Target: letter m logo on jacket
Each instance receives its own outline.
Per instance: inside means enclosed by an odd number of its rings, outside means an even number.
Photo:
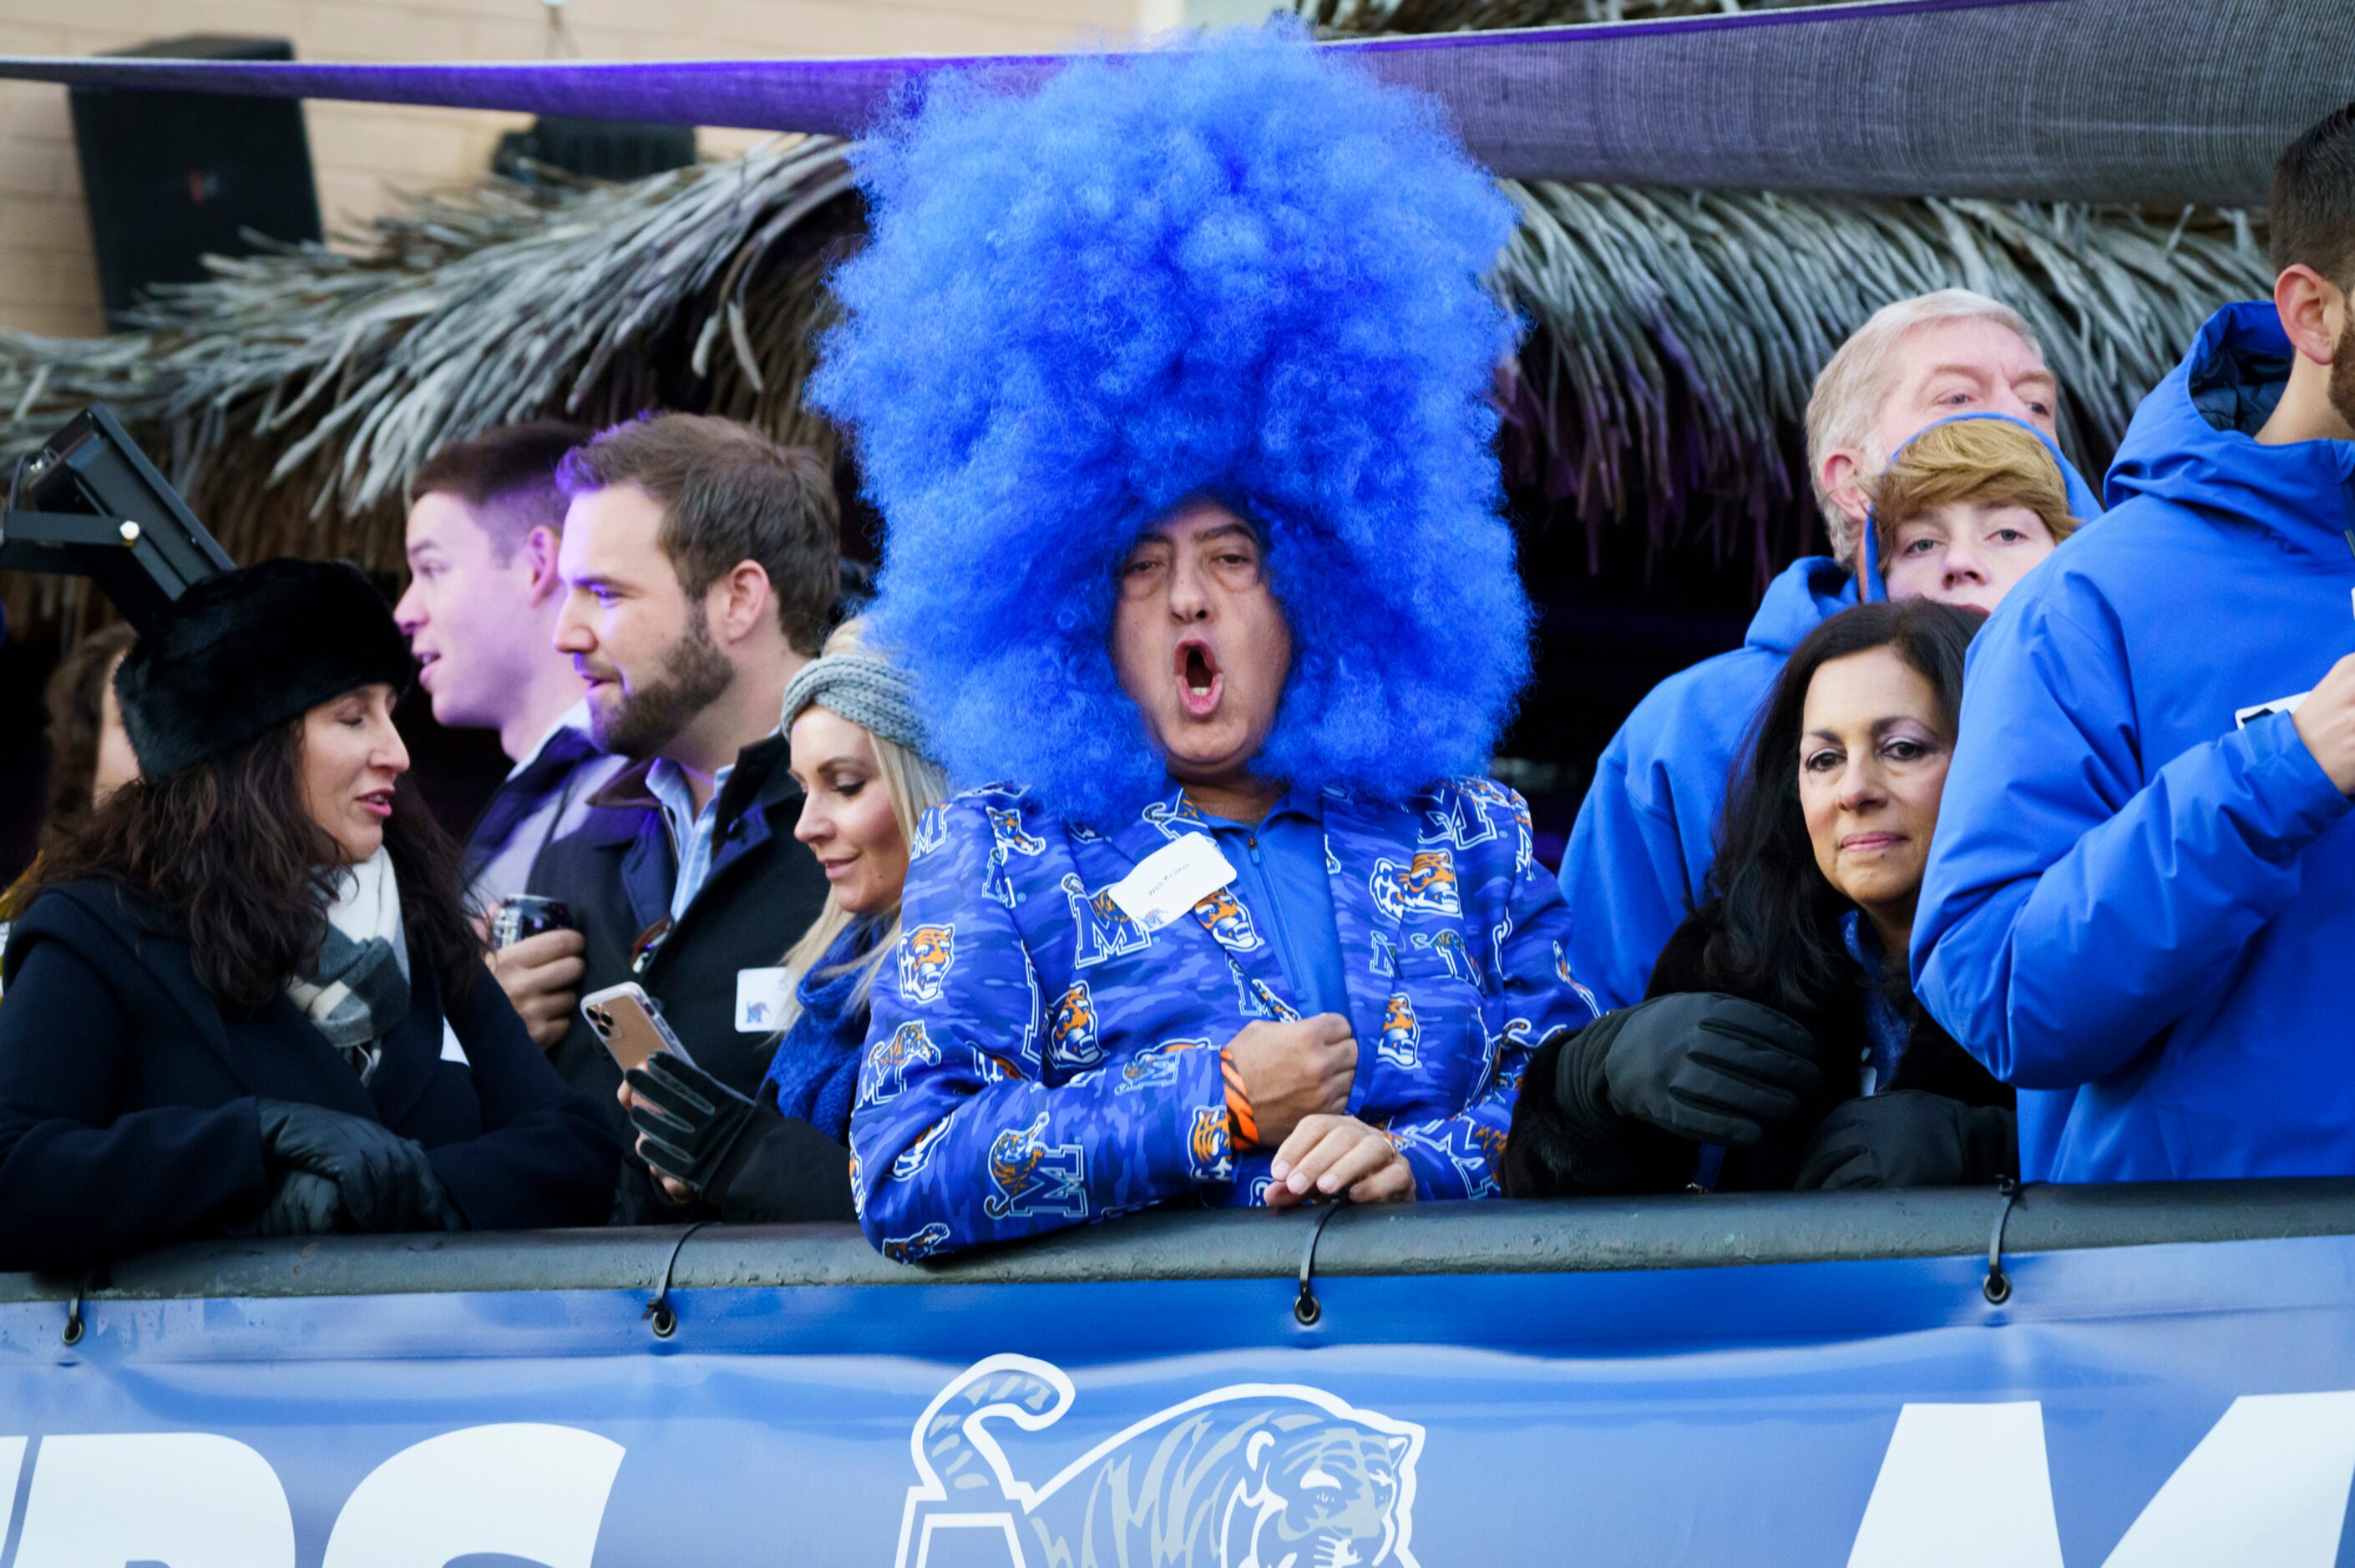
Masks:
[[[1002,1130],[989,1145],[988,1174],[993,1192],[984,1202],[985,1213],[996,1220],[1036,1213],[1055,1213],[1076,1219],[1088,1216],[1085,1191],[1085,1150],[1078,1142],[1047,1145],[1041,1138],[1050,1117],[1043,1111],[1026,1126]]]
[[[1067,874],[1060,879],[1075,925],[1077,946],[1074,967],[1086,968],[1146,948],[1152,938],[1113,900],[1109,888],[1089,895],[1076,874]]]

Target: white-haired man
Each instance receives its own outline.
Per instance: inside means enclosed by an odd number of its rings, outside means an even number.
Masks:
[[[1834,554],[1799,558],[1771,584],[1741,646],[1670,676],[1644,699],[1605,748],[1576,821],[1561,877],[1572,906],[1571,969],[1606,1009],[1643,999],[1656,958],[1678,926],[1705,897],[1717,824],[1732,764],[1755,715],[1793,648],[1822,620],[1857,601],[1857,549],[1869,526],[1870,484],[1891,455],[1925,426],[1959,414],[2004,413],[2053,435],[2059,387],[2025,320],[2006,305],[1966,290],[1945,290],[1883,306],[1838,349],[1819,373],[1807,408],[1808,464]],[[2073,488],[2073,512],[2089,519],[2099,507],[2079,481]]]

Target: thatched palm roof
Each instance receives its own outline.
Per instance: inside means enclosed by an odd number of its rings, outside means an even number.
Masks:
[[[735,160],[619,187],[536,190],[496,181],[421,198],[334,247],[310,246],[220,264],[213,281],[164,291],[142,332],[91,341],[0,334],[0,449],[27,448],[91,399],[112,403],[235,555],[352,555],[382,570],[398,567],[402,484],[434,446],[518,417],[557,412],[595,423],[655,405],[721,412],[826,448],[834,438],[800,403],[828,261],[859,238],[861,217],[838,141],[787,137]],[[2264,291],[2270,274],[2240,212],[1726,193],[1508,181],[1526,219],[1495,281],[1530,322],[1503,455],[1523,494],[1583,522],[1591,546],[1615,526],[1663,542],[1695,528],[1763,569],[1814,538],[1798,422],[1813,373],[1840,339],[1881,302],[1951,283],[1977,288],[2016,305],[2035,323],[2068,390],[2067,431],[2082,466],[2098,470],[2137,402],[2216,303]],[[1456,26],[1721,10],[1716,0],[1300,0],[1328,28]]]

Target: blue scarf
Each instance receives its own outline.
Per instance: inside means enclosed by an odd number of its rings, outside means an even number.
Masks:
[[[1850,909],[1842,917],[1842,934],[1847,949],[1865,971],[1864,1018],[1870,1051],[1864,1067],[1861,1093],[1869,1097],[1885,1088],[1894,1075],[1911,1033],[1903,1017],[1883,987],[1884,969],[1877,933],[1863,925],[1859,911]]]
[[[861,970],[858,968],[831,972],[868,954],[880,931],[871,919],[848,927],[796,986],[801,1012],[780,1043],[768,1070],[767,1081],[777,1085],[777,1107],[784,1116],[802,1118],[837,1140],[846,1142],[863,1057],[869,1011],[853,999]]]

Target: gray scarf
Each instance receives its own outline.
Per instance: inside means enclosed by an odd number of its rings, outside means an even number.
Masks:
[[[410,997],[409,963],[397,884],[388,852],[381,847],[369,861],[346,869],[339,874],[337,896],[326,911],[327,927],[311,972],[290,980],[286,993],[366,1083],[380,1060],[382,1039],[404,1019]]]

